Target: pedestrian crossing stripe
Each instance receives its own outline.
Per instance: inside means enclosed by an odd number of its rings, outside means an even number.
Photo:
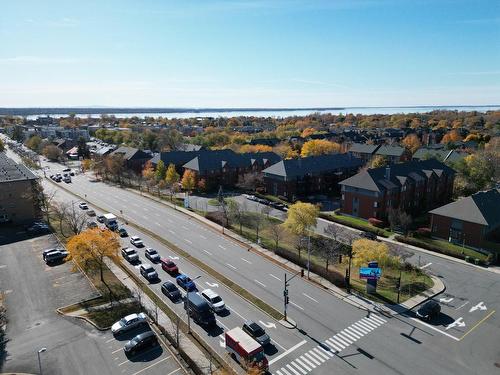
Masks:
[[[361,338],[387,322],[388,321],[378,315],[370,313],[368,316],[363,318],[347,327],[332,337],[325,340],[323,344],[317,346],[292,361],[273,373],[275,375],[306,375],[314,369],[339,353]]]

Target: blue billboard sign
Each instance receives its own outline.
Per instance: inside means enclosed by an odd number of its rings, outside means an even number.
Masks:
[[[359,270],[359,277],[360,279],[373,280],[377,280],[381,278],[382,272],[381,268],[375,268],[361,267]]]

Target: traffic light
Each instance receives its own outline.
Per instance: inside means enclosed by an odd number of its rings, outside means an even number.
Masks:
[[[289,298],[287,295],[285,298],[285,304],[289,304]]]

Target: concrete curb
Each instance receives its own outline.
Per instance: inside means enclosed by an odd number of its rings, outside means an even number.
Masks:
[[[86,317],[77,315],[72,315],[66,314],[59,310],[61,309],[59,308],[55,310],[60,315],[78,319],[83,320],[90,324],[100,331],[106,331],[111,328],[111,326],[105,327],[101,327],[99,326],[94,322]]]

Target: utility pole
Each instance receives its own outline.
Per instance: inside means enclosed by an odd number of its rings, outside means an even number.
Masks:
[[[308,240],[308,254],[307,271],[307,277],[308,281],[310,279],[309,274],[310,276],[310,266],[311,244],[311,235],[309,231]]]
[[[347,293],[350,293],[350,279],[351,273],[352,255],[352,248],[351,246],[349,253],[349,258],[348,269],[346,269],[346,275],[345,279],[346,283],[346,289]]]
[[[398,305],[400,301],[401,284],[402,272],[400,269],[400,273],[399,278],[397,284],[398,291],[397,300]]]
[[[303,272],[298,272],[289,279],[287,281],[287,276],[285,272],[284,281],[284,289],[283,293],[284,299],[284,320],[287,321],[287,305],[289,304],[288,287],[290,285],[289,282],[298,275],[302,273]]]

